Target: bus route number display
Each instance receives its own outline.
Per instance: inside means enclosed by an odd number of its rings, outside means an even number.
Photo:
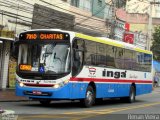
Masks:
[[[39,32],[41,33],[23,33],[20,35],[20,39],[23,40],[68,40],[69,38],[69,34],[65,33],[43,33]]]

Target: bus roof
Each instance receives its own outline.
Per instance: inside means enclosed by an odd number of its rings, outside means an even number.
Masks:
[[[58,31],[67,32],[73,34],[75,34],[75,37],[77,37],[93,41],[106,44],[114,46],[128,49],[137,51],[138,52],[146,53],[148,54],[152,54],[152,52],[147,50],[142,49],[134,45],[119,41],[118,41],[111,39],[103,37],[95,37],[87,35],[81,33],[77,33],[73,31],[70,31],[58,29],[31,29],[33,30],[28,30],[23,32],[34,31],[44,31],[42,30],[47,31],[45,30],[50,31]]]
[[[94,37],[87,35],[82,34],[80,33],[76,33],[75,36],[81,38],[97,42],[106,44],[114,46],[128,49],[138,51],[136,52],[141,52],[149,54],[152,54],[152,52],[147,50],[142,49],[134,45],[127,43],[119,41],[113,40],[108,38],[102,37]]]

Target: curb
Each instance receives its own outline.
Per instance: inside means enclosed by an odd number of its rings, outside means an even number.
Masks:
[[[0,102],[21,102],[30,101],[32,100],[0,100]]]
[[[15,115],[15,111],[11,110],[4,110],[4,112],[0,114],[1,120],[18,120],[18,115]]]
[[[4,110],[3,114],[2,112],[2,116],[3,116],[11,114],[15,114],[15,111],[11,110]]]

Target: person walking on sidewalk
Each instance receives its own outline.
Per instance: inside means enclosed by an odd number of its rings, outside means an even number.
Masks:
[[[159,79],[159,77],[157,73],[155,73],[154,80],[154,87],[158,87]]]

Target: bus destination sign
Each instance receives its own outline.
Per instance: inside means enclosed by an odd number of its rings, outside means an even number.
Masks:
[[[64,33],[58,32],[60,33],[56,32],[30,32],[28,33],[24,33],[20,34],[19,38],[21,39],[19,40],[69,40],[69,34],[68,33]]]

